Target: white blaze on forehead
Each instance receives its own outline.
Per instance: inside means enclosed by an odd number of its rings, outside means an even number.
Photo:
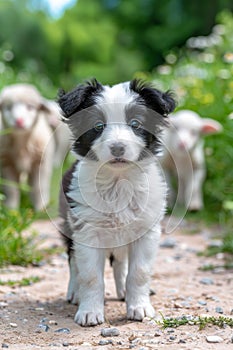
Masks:
[[[104,91],[98,96],[96,101],[101,109],[104,113],[109,123],[113,122],[117,123],[121,122],[125,122],[125,107],[136,100],[137,94],[132,91],[130,91],[129,86],[129,82],[118,84],[112,87],[104,86]]]

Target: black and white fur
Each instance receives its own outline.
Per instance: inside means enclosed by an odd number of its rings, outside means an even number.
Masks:
[[[163,93],[149,85],[137,80],[112,86],[104,86],[94,80],[86,84],[80,85],[71,92],[60,94],[59,103],[64,115],[64,119],[71,129],[74,138],[73,149],[79,159],[64,176],[60,200],[60,212],[64,220],[62,231],[68,246],[70,269],[70,279],[67,297],[68,301],[79,305],[74,321],[83,326],[92,326],[104,322],[104,266],[106,257],[111,257],[118,298],[126,300],[128,319],[141,320],[146,316],[154,317],[154,309],[149,300],[150,278],[161,230],[160,222],[163,217],[165,209],[166,186],[163,180],[155,157],[160,147],[159,138],[160,132],[166,124],[166,116],[176,107],[170,92]]]

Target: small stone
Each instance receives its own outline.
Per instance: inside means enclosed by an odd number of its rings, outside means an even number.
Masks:
[[[131,342],[137,338],[139,337],[134,333],[133,333],[129,336],[128,340]]]
[[[59,343],[50,343],[49,346],[52,347],[60,347],[63,346]]]
[[[9,348],[9,347],[6,343],[2,343],[2,348]]]
[[[160,247],[163,248],[174,248],[176,245],[177,244],[175,239],[171,238],[167,238],[165,239],[160,243]]]
[[[183,305],[181,303],[177,302],[175,302],[174,305],[175,308],[183,308]]]
[[[213,285],[214,283],[212,279],[210,278],[204,278],[200,280],[200,284],[201,283],[205,285]]]
[[[158,337],[162,335],[162,332],[160,331],[156,331],[154,334],[155,337]]]
[[[186,343],[186,341],[182,339],[180,339],[178,343],[182,344]]]
[[[231,338],[231,343],[233,343],[233,334]]]
[[[13,328],[17,328],[19,326],[15,323],[10,323],[10,326]]]
[[[57,321],[53,320],[49,320],[49,324],[52,325],[57,325],[58,324]]]
[[[50,328],[48,325],[44,324],[40,324],[39,323],[38,328],[46,332],[48,332]]]
[[[8,306],[8,303],[3,301],[4,302],[0,302],[0,307],[4,307]]]
[[[174,333],[175,331],[175,329],[171,328],[167,328],[167,333]]]
[[[222,308],[220,307],[216,307],[215,310],[217,313],[222,314],[224,313]]]
[[[62,333],[69,334],[70,333],[70,329],[68,328],[61,328],[54,331],[54,332],[58,333]]]
[[[221,337],[213,335],[214,336],[207,336],[206,338],[207,342],[212,343],[218,343],[223,342],[223,339]]]
[[[62,344],[64,347],[68,347],[69,346],[69,342],[65,342],[67,341],[63,342]]]
[[[169,340],[174,341],[176,338],[176,336],[171,336],[170,335]]]
[[[207,302],[203,300],[199,300],[198,303],[199,304],[203,306],[207,305]]]
[[[101,329],[101,335],[104,337],[119,336],[120,333],[118,329],[116,328],[105,328]]]
[[[111,344],[114,342],[110,339],[108,340],[100,340],[98,344],[99,345],[106,345]]]

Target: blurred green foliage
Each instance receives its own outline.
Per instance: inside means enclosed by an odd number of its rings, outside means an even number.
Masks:
[[[18,81],[29,81],[36,84],[47,96],[52,98],[56,96],[58,87],[70,88],[82,80],[93,76],[105,83],[111,84],[117,82],[131,79],[137,71],[150,71],[164,60],[164,54],[173,47],[181,47],[190,36],[208,34],[215,22],[215,15],[224,8],[233,9],[233,4],[231,0],[198,0],[190,2],[183,0],[78,0],[72,8],[67,10],[61,18],[53,19],[48,14],[46,0],[9,0],[0,2],[0,21],[1,25],[0,38],[0,58],[1,62],[0,73],[3,77],[0,82],[0,87],[7,83]],[[5,70],[2,64],[6,65]]]
[[[156,68],[152,74],[145,73],[145,77],[154,81],[156,85],[163,89],[169,89],[173,90],[177,97],[178,103],[178,109],[190,109],[195,111],[203,117],[208,117],[218,120],[223,126],[224,131],[220,134],[206,137],[205,144],[206,160],[208,172],[204,188],[206,207],[199,215],[204,218],[208,217],[212,220],[217,220],[220,224],[224,224],[230,221],[232,226],[233,182],[233,80],[233,17],[231,13],[224,11],[217,17],[218,23],[213,29],[209,36],[198,37],[188,39],[187,46],[179,50],[174,50],[168,53],[165,58],[166,63]]]
[[[29,234],[31,235],[25,236],[22,232],[28,228],[35,218],[35,214],[29,209],[22,209],[19,211],[13,210],[9,210],[3,207],[2,207],[0,211],[0,267],[11,264],[14,265],[21,265],[25,266],[29,264],[37,264],[42,258],[41,254],[39,253],[34,244],[34,239],[35,235]]]
[[[56,98],[59,86],[68,90],[81,81],[94,76],[102,82],[110,84],[138,77],[154,81],[159,88],[173,90],[177,96],[179,109],[188,108],[198,112],[201,116],[214,118],[221,122],[224,128],[223,133],[206,138],[206,157],[208,172],[205,187],[205,210],[198,214],[200,218],[209,218],[223,224],[232,225],[233,180],[233,155],[232,146],[233,130],[232,126],[233,98],[233,18],[232,14],[233,4],[231,0],[198,0],[194,1],[176,0],[90,0],[80,0],[59,19],[52,19],[44,9],[45,0],[9,0],[0,2],[0,91],[3,86],[17,82],[29,82],[36,85],[46,98]],[[60,178],[55,174],[57,182],[52,189],[52,203],[55,207]],[[228,8],[229,12],[221,10]]]

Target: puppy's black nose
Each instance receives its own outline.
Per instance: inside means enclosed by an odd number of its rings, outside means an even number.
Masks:
[[[125,145],[121,142],[117,142],[115,143],[110,146],[111,154],[115,157],[122,157],[124,155],[125,151]]]

